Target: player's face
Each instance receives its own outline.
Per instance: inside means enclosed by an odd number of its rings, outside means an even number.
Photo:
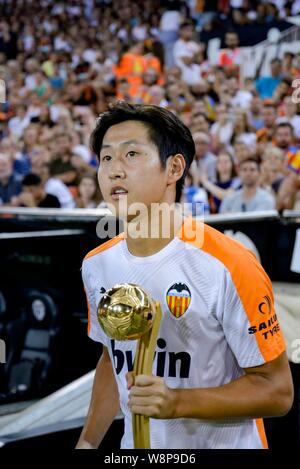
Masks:
[[[138,121],[126,121],[110,127],[104,136],[100,156],[100,161],[98,173],[98,178],[101,191],[106,202],[113,205],[117,216],[124,217],[123,208],[120,208],[120,204],[126,200],[128,209],[133,203],[142,203],[149,208],[151,203],[157,203],[165,201],[166,192],[168,184],[168,175],[167,168],[163,169],[160,160],[158,150],[154,143],[150,140],[147,127]]]

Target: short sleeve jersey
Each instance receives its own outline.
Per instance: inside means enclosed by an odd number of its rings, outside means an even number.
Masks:
[[[179,233],[168,245],[153,255],[145,257],[134,257],[129,251],[123,233],[90,252],[84,259],[82,271],[89,309],[88,334],[94,340],[102,342],[107,348],[111,359],[119,392],[121,409],[125,419],[125,430],[121,444],[122,448],[133,448],[132,418],[128,403],[128,393],[125,376],[128,371],[132,370],[137,341],[112,341],[102,330],[97,319],[97,306],[104,292],[116,284],[131,283],[140,285],[157,301],[161,304],[163,316],[159,331],[152,374],[163,377],[170,388],[205,388],[222,386],[244,375],[244,368],[259,366],[276,358],[286,349],[274,307],[274,299],[270,280],[255,256],[241,244],[210,227],[189,217],[183,223]],[[267,447],[262,420],[245,419],[220,421],[181,418],[164,420],[150,419],[151,448],[183,449],[222,448],[260,448]]]

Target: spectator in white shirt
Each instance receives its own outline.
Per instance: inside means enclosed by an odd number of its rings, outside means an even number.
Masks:
[[[8,123],[8,126],[13,138],[17,140],[21,138],[23,134],[25,129],[29,126],[30,122],[30,118],[26,112],[26,106],[22,104],[21,104],[17,106],[16,111],[16,116],[10,119]]]
[[[174,62],[173,49],[175,43],[178,37],[178,32],[180,24],[181,19],[180,6],[180,2],[173,1],[170,5],[168,10],[163,13],[160,21],[159,32],[159,38],[164,48],[164,61],[166,66],[170,67],[174,66]]]
[[[189,84],[191,80],[194,81],[195,67],[197,68],[196,73],[201,74],[199,65],[194,63],[195,59],[195,55],[199,52],[201,48],[200,44],[196,43],[193,39],[194,33],[194,27],[193,23],[189,22],[184,22],[180,27],[180,37],[175,43],[174,47],[173,52],[175,63],[182,71],[182,79]]]
[[[26,60],[25,65],[26,76],[25,79],[25,86],[28,90],[32,90],[37,86],[35,74],[39,69],[39,64],[37,60],[32,58]]]
[[[75,208],[75,202],[73,197],[70,191],[66,185],[59,179],[54,175],[51,174],[50,168],[49,164],[45,164],[42,159],[41,164],[37,163],[34,167],[35,173],[39,175],[43,182],[45,191],[49,194],[57,197],[60,203],[61,208]]]
[[[231,97],[231,106],[245,109],[249,109],[251,102],[253,98],[253,95],[249,90],[245,89],[240,89],[239,87],[239,83],[236,77],[232,77],[227,80],[226,81],[227,88],[229,93]]]

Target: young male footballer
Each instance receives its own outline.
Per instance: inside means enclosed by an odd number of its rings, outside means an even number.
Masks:
[[[254,255],[240,244],[192,217],[184,218],[174,202],[180,201],[185,176],[193,160],[195,149],[190,131],[174,114],[158,106],[135,105],[122,102],[116,104],[100,116],[91,138],[92,148],[99,158],[99,184],[105,201],[113,206],[117,215],[128,223],[126,232],[101,245],[85,256],[82,272],[89,308],[88,334],[94,340],[103,343],[103,353],[97,365],[88,415],[76,448],[97,448],[120,408],[125,416],[125,429],[120,448],[133,448],[132,413],[150,416],[151,448],[172,449],[233,448],[267,448],[262,417],[281,416],[289,411],[293,399],[293,386],[283,338],[276,315],[271,282]],[[153,299],[160,302],[163,315],[158,337],[152,375],[133,376],[132,370],[137,341],[115,341],[105,335],[97,321],[97,306],[104,291],[119,283],[134,283],[145,289]],[[139,225],[158,227],[158,236],[152,236],[149,230],[137,237],[137,216],[131,208],[137,203],[146,208],[139,217]],[[169,208],[172,220],[168,237],[163,232],[164,222],[154,209],[159,204]]]

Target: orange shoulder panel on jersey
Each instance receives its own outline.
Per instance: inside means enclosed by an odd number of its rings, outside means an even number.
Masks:
[[[248,250],[240,243],[231,239],[227,236],[213,228],[190,217],[189,217],[182,226],[179,237],[184,241],[189,243],[213,256],[221,262],[227,269],[230,273],[232,281],[237,291],[244,310],[247,316],[254,335],[257,341],[260,351],[266,362],[274,359],[280,355],[285,349],[285,344],[283,336],[279,328],[274,307],[274,299],[271,281],[252,252]],[[203,230],[203,236],[195,236],[196,230]],[[267,336],[262,335],[267,332]]]
[[[104,251],[113,246],[119,242],[124,239],[124,233],[122,233],[117,236],[111,239],[104,243],[87,253],[87,254],[84,258],[84,260],[86,260],[91,257],[103,251]]]

